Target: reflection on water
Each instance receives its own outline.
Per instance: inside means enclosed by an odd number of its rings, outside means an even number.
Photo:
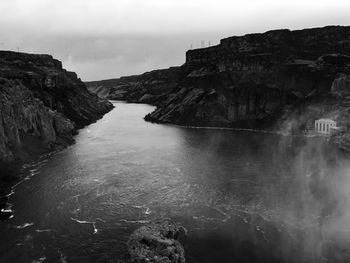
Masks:
[[[82,130],[76,139],[77,143],[65,150],[26,168],[27,180],[18,185],[10,199],[15,215],[11,220],[1,223],[0,262],[112,262],[125,252],[125,243],[130,233],[139,226],[159,217],[172,218],[183,225],[187,233],[182,237],[188,262],[349,262],[349,191],[348,164],[321,138],[310,139],[249,132],[222,130],[188,129],[171,126],[151,124],[143,121],[143,116],[153,110],[152,106],[116,103],[116,108],[101,120]]]

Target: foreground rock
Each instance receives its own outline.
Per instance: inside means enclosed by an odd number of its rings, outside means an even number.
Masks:
[[[180,229],[176,224],[169,221],[164,221],[162,222],[155,222],[137,229],[131,236],[127,244],[129,261],[135,263],[143,263],[147,262],[160,263],[185,263],[184,250],[178,239]]]

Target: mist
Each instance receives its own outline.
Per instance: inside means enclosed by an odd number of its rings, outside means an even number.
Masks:
[[[212,180],[211,188],[198,190],[193,185],[188,192],[200,192],[200,197],[196,202],[215,210],[206,215],[207,224],[213,224],[214,230],[204,237],[198,234],[198,245],[213,239],[219,244],[214,253],[219,257],[224,254],[234,256],[242,254],[241,262],[250,262],[252,255],[257,255],[256,262],[271,259],[267,262],[326,262],[343,262],[350,240],[349,232],[350,210],[350,166],[347,155],[340,151],[327,141],[327,137],[288,136],[271,134],[263,135],[258,132],[250,132],[243,137],[243,132],[200,130],[194,128],[194,132],[184,131],[184,136],[190,138],[190,133],[207,138],[205,142],[193,145],[197,152],[193,154],[188,170],[193,171],[204,165],[208,171],[200,175],[203,181]],[[230,233],[230,237],[220,236],[221,232]],[[241,251],[248,243],[249,247],[246,252]],[[190,140],[186,139],[183,144],[188,144]],[[227,162],[232,162],[231,166],[227,167]],[[213,246],[209,245],[206,249],[210,250]],[[225,188],[220,183],[225,182]],[[234,143],[235,149],[230,148]],[[241,225],[242,218],[245,224]],[[218,181],[213,180],[213,175]],[[231,178],[229,183],[226,178]]]
[[[347,155],[340,151],[325,138],[319,137],[283,136],[277,140],[278,148],[272,148],[271,161],[274,168],[270,173],[275,173],[277,180],[273,180],[274,176],[265,178],[265,186],[260,193],[262,205],[253,205],[252,210],[248,209],[248,213],[262,217],[267,224],[262,226],[268,229],[269,224],[273,224],[280,233],[279,236],[280,242],[274,239],[275,243],[283,256],[286,262],[324,262],[326,259],[331,262],[344,262],[344,251],[348,249],[350,228],[348,223],[350,219],[350,177],[350,166]],[[289,170],[289,175],[285,173]],[[257,220],[258,224],[262,221]]]

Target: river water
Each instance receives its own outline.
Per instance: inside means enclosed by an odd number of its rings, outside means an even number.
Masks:
[[[0,262],[115,262],[125,254],[127,237],[137,228],[154,219],[169,218],[181,224],[184,229],[181,240],[185,248],[187,262],[350,262],[349,241],[350,232],[349,197],[350,186],[348,161],[338,156],[336,151],[321,138],[294,137],[243,131],[204,129],[192,129],[144,122],[143,117],[155,108],[148,105],[114,102],[116,107],[101,120],[81,130],[74,145],[49,157],[42,157],[38,162],[27,165],[23,172],[25,179],[15,187],[9,201],[15,217],[0,223]]]

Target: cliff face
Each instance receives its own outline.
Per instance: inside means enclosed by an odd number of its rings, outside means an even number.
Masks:
[[[147,102],[158,106],[154,112],[146,116],[146,120],[157,122],[199,126],[218,126],[248,128],[263,128],[286,129],[286,132],[299,131],[313,124],[314,118],[321,117],[329,111],[335,112],[336,107],[343,111],[342,99],[333,95],[331,91],[334,80],[338,78],[339,74],[349,75],[350,69],[350,27],[331,26],[327,27],[294,31],[286,30],[269,31],[265,33],[248,35],[223,39],[219,45],[203,49],[189,50],[186,54],[186,63],[178,69],[177,78],[172,83],[172,89],[163,89],[165,93],[155,99],[151,97]],[[144,75],[140,75],[137,80],[133,79],[133,86],[147,90],[143,84]],[[128,86],[131,82],[125,77],[125,87],[122,98],[128,98],[129,94],[134,93],[134,89],[130,92]],[[327,111],[317,108],[325,103],[330,104]],[[310,107],[314,109],[312,114],[308,117],[303,115]],[[168,70],[162,70],[160,76],[167,74]],[[159,76],[155,76],[152,82],[156,82]],[[106,87],[101,81],[99,88]],[[293,121],[295,117],[299,121]]]
[[[64,70],[60,61],[54,59],[48,55],[36,55],[5,51],[0,51],[0,163],[7,163],[28,158],[28,157],[65,146],[73,142],[73,134],[76,133],[76,129],[93,122],[100,118],[114,107],[107,101],[99,98],[87,90],[85,85],[78,79],[75,73]]]
[[[190,125],[221,126],[252,128],[256,128],[272,126],[283,115],[287,121],[286,111],[294,112],[295,108],[301,107],[305,102],[314,103],[330,96],[332,84],[338,73],[348,73],[350,62],[350,27],[327,27],[318,29],[311,29],[298,31],[280,30],[223,39],[218,46],[202,49],[188,51],[186,55],[186,62],[182,67],[186,74],[183,87],[179,87],[179,92],[173,97],[168,100],[154,112],[147,116],[147,120]],[[303,123],[304,127],[310,124]]]
[[[123,77],[116,79],[104,80],[100,81],[86,82],[88,89],[102,98],[107,98],[113,100],[123,100],[136,103],[146,103],[155,104],[165,99],[164,95],[172,92],[179,82],[183,78],[181,68],[179,67],[170,67],[172,68],[161,70],[157,70],[138,75]]]

